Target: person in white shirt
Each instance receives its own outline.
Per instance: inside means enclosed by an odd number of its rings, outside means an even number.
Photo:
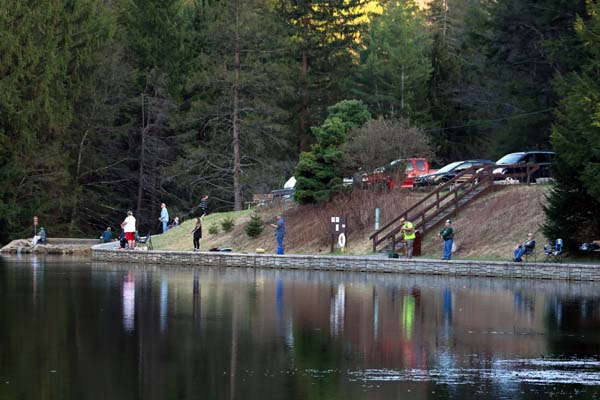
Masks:
[[[128,215],[125,219],[121,224],[121,226],[124,230],[126,239],[128,243],[129,249],[133,250],[135,247],[136,218],[133,215],[132,211],[128,211],[127,214]]]

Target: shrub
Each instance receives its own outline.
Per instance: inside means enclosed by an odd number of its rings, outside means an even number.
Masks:
[[[258,236],[263,232],[264,228],[264,224],[261,218],[258,214],[251,215],[251,219],[247,225],[246,224],[245,230],[246,234],[251,238],[254,238]]]
[[[233,228],[235,224],[233,218],[229,217],[227,217],[221,221],[221,228],[222,228],[224,232],[230,232]]]
[[[219,230],[219,227],[214,223],[209,226],[208,231],[209,234],[214,235],[218,234]]]
[[[294,175],[297,179],[295,195],[295,200],[302,204],[323,202],[329,200],[332,194],[342,190],[342,168],[344,157],[341,147],[346,141],[348,131],[361,126],[371,118],[368,108],[359,100],[344,100],[328,108],[328,117],[320,127],[313,127],[313,133],[317,142],[312,146],[310,151],[301,153]]]

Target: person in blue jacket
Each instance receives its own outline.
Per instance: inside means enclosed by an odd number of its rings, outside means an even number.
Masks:
[[[102,243],[108,243],[112,241],[113,237],[113,235],[110,227],[106,227],[108,228],[101,234],[100,239]]]
[[[161,206],[161,214],[159,219],[162,223],[162,232],[165,233],[168,231],[169,214],[165,203],[161,203],[160,208]]]
[[[275,230],[275,235],[277,243],[277,254],[284,254],[284,238],[286,229],[284,220],[282,215],[277,215],[276,220],[276,224],[270,224]]]

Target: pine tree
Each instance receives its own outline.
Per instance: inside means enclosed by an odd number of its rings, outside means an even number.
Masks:
[[[475,127],[470,127],[468,121],[472,118],[474,106],[481,107],[481,103],[472,103],[473,88],[477,86],[484,60],[478,47],[478,39],[485,31],[486,14],[481,0],[433,0],[426,11],[429,29],[432,36],[431,57],[432,71],[429,82],[429,91],[428,96],[433,124],[428,130],[437,149],[437,156],[440,160],[449,162],[470,157],[481,157],[485,152],[486,139]]]
[[[300,203],[315,203],[329,200],[331,195],[342,188],[343,154],[341,147],[346,141],[348,131],[361,126],[371,118],[368,108],[359,100],[343,100],[328,109],[328,117],[321,126],[312,129],[317,142],[311,147],[311,151],[302,153],[296,169],[295,176],[297,180],[295,198]]]
[[[86,97],[97,85],[98,72],[96,55],[105,49],[115,30],[107,9],[91,0],[75,0],[66,5],[61,2],[38,2],[34,4],[10,0],[4,2],[0,20],[2,39],[0,43],[0,150],[0,168],[3,172],[0,182],[0,242],[10,237],[29,235],[31,216],[38,215],[42,224],[52,226],[51,230],[57,234],[65,233],[73,205],[77,200],[73,190],[73,160],[77,152],[72,142],[82,137],[72,128],[85,112],[81,112]]]
[[[250,191],[266,191],[281,183],[292,169],[289,132],[284,123],[288,117],[287,113],[281,106],[281,100],[289,95],[288,85],[289,69],[283,56],[287,48],[281,22],[267,0],[231,0],[217,3],[213,6],[205,8],[201,17],[204,25],[203,44],[194,61],[196,71],[188,80],[187,93],[189,108],[186,112],[188,127],[194,134],[186,144],[185,153],[178,164],[179,169],[183,168],[196,174],[186,186],[191,186],[198,193],[211,189],[215,198],[221,198],[235,209],[242,209],[244,194]]]
[[[493,146],[499,154],[513,151],[549,147],[550,128],[553,121],[552,109],[559,99],[552,85],[553,80],[560,79],[570,71],[577,69],[579,62],[579,44],[574,29],[575,18],[579,14],[583,16],[585,0],[507,0],[499,2],[490,2],[490,17],[483,50],[487,56],[484,86],[480,91],[486,94],[487,98],[480,98],[480,104],[489,104],[486,115],[480,115],[485,119],[501,120],[497,123],[486,127]]]
[[[190,29],[187,7],[182,0],[133,0],[125,3],[121,17],[123,22],[124,40],[130,63],[135,72],[129,90],[129,103],[123,113],[129,125],[128,152],[130,170],[126,177],[131,180],[131,186],[136,186],[135,207],[136,212],[141,221],[154,221],[155,205],[164,200],[169,195],[165,188],[165,172],[176,159],[174,140],[176,136],[177,113],[185,75],[189,67],[186,37]],[[146,230],[152,228],[156,225],[142,222]]]
[[[286,105],[292,112],[295,135],[297,139],[298,150],[307,150],[312,141],[311,128],[324,118],[327,107],[347,97],[347,91],[356,67],[356,59],[360,46],[360,38],[366,27],[364,19],[364,6],[367,0],[277,0],[279,13],[286,22],[293,52],[293,58],[297,64],[297,73],[293,78],[295,85],[292,96]]]
[[[258,236],[263,232],[264,228],[264,223],[261,218],[258,214],[252,214],[251,219],[248,223],[245,228],[245,232],[250,238],[254,238]]]
[[[600,237],[600,161],[600,17],[600,4],[596,2],[588,2],[589,21],[579,18],[576,25],[578,34],[585,46],[585,56],[581,72],[571,74],[564,83],[560,83],[557,88],[562,95],[556,121],[553,127],[551,141],[558,157],[554,170],[556,184],[548,198],[548,203],[545,209],[547,219],[543,228],[545,236],[552,241],[559,237],[565,239],[565,247],[575,250],[577,245]]]
[[[355,92],[377,115],[395,118],[403,118],[423,123],[431,120],[427,96],[427,84],[432,70],[430,57],[431,37],[427,30],[423,14],[412,0],[393,0],[386,3],[382,14],[374,18],[364,40],[364,48],[361,52],[361,62],[356,81]]]

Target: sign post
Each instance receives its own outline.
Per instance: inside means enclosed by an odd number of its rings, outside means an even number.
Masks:
[[[346,232],[347,230],[346,221],[345,217],[334,216],[336,217],[331,217],[331,227],[332,225],[331,234],[331,252],[333,253],[335,245],[336,239],[338,247],[343,251],[345,250],[347,242]]]

